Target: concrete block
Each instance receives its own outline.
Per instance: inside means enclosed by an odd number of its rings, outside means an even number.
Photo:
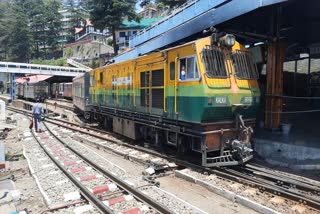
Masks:
[[[4,101],[2,100],[0,100],[0,121],[5,121],[6,117],[6,105]]]
[[[155,170],[151,167],[150,167],[146,169],[145,172],[150,175],[154,174],[155,172]]]
[[[79,192],[72,192],[64,194],[64,200],[65,202],[70,201],[80,200],[81,196]]]
[[[75,214],[81,214],[89,211],[93,209],[93,206],[89,205],[83,205],[85,206],[80,206],[75,208],[73,211]]]
[[[18,190],[13,190],[11,191],[10,192],[11,196],[13,200],[14,202],[15,200],[15,202],[20,200],[21,196],[21,192]]]

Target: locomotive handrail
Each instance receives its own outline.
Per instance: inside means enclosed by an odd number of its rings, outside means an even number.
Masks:
[[[179,57],[176,57],[175,60],[175,75],[174,90],[174,110],[176,114],[177,112],[177,87],[179,75],[179,71],[177,70],[180,70],[176,68],[178,68],[178,63]]]

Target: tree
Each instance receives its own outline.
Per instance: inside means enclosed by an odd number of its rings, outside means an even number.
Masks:
[[[86,20],[86,15],[84,9],[82,9],[82,7],[85,2],[81,1],[80,1],[78,5],[75,4],[74,0],[68,0],[67,3],[68,7],[66,8],[70,11],[71,15],[71,18],[70,23],[71,21],[71,26],[68,38],[67,39],[68,43],[74,42],[75,38],[75,29],[76,27],[79,28],[84,26],[85,28]]]
[[[134,20],[138,22],[140,21],[140,17],[136,14],[135,9],[136,0],[90,0],[90,18],[94,26],[102,30],[107,28],[111,29],[112,34],[113,38],[113,44],[114,52],[117,56],[118,52],[118,48],[116,42],[116,37],[115,32],[117,28],[122,22],[122,21],[126,16],[129,21]]]
[[[47,49],[49,49],[51,53],[57,50],[59,37],[60,37],[60,33],[62,29],[60,19],[61,21],[61,15],[58,11],[61,5],[59,0],[31,0],[27,2],[29,2],[28,13],[30,22],[30,26],[33,34],[34,42],[35,58],[47,58]]]
[[[38,58],[41,57],[45,58],[47,49],[48,49],[52,52],[56,50],[61,30],[60,14],[58,10],[60,7],[60,0],[2,0],[0,3],[0,50],[3,55],[5,60],[12,60],[20,62],[27,62],[32,57]],[[44,50],[44,55],[40,52]]]
[[[12,30],[11,34],[11,38],[9,42],[11,49],[12,59],[17,62],[28,62],[31,53],[32,37],[29,26],[28,25],[28,18],[26,10],[25,3],[23,0],[15,0],[12,6],[13,13],[15,14],[15,19],[13,22]]]
[[[57,50],[58,46],[58,42],[61,30],[62,30],[61,23],[61,15],[58,10],[60,7],[60,1],[56,0],[49,0],[45,5],[44,11],[45,11],[46,31],[45,29],[47,39],[46,43],[48,44],[52,53]]]
[[[1,60],[7,60],[8,56],[9,58],[10,46],[9,44],[11,36],[11,32],[13,31],[13,24],[15,20],[15,15],[13,11],[11,10],[10,5],[8,2],[0,2],[0,51],[2,54]]]

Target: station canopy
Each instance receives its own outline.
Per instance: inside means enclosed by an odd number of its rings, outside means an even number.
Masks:
[[[219,25],[217,28],[224,31],[234,33],[239,41],[245,44],[253,46],[253,45],[261,42],[268,43],[279,39],[286,42],[287,50],[287,57],[297,58],[298,55],[302,53],[310,53],[314,55],[320,55],[320,27],[320,7],[319,0],[288,0],[267,7],[263,7],[230,20]]]
[[[18,83],[27,83],[32,84],[37,83],[41,81],[44,81],[52,77],[51,75],[31,75],[33,76],[29,76],[17,78],[15,82]]]

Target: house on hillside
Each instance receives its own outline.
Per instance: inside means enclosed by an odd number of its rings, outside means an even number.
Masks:
[[[119,52],[122,52],[127,49],[129,43],[129,39],[138,33],[139,31],[149,27],[153,24],[161,20],[163,18],[144,18],[146,19],[141,19],[140,22],[133,21],[129,21],[127,20],[123,21],[116,31],[116,42],[119,48]]]
[[[93,25],[89,19],[87,19],[85,24],[83,27],[79,28],[75,28],[75,41],[84,41],[88,40],[102,42],[102,43],[106,43],[106,37],[110,34],[108,30],[106,29],[104,30],[96,29]]]

